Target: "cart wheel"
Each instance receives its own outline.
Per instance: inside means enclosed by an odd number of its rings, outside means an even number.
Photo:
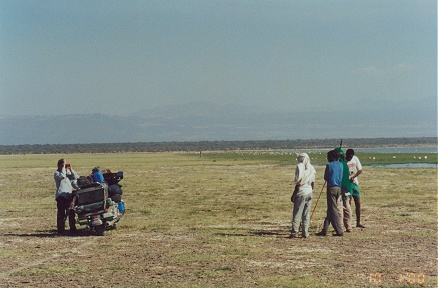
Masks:
[[[105,225],[101,225],[93,227],[95,228],[96,234],[98,236],[105,236],[106,234],[106,229]]]

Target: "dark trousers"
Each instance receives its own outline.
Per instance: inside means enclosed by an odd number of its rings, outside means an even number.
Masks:
[[[72,198],[68,199],[61,196],[56,199],[57,203],[57,232],[60,233],[64,233],[65,231],[65,220],[67,211],[68,209],[68,214],[70,231],[72,232],[76,231],[75,222],[75,213],[73,210],[69,210],[69,208]]]

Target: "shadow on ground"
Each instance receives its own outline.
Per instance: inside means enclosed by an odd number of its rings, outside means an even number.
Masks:
[[[91,231],[87,229],[79,229],[74,233],[69,232],[71,231],[66,231],[66,232],[62,234],[58,234],[56,230],[38,230],[33,233],[9,233],[0,235],[0,237],[35,237],[39,238],[58,237],[84,237],[95,236],[95,234]]]

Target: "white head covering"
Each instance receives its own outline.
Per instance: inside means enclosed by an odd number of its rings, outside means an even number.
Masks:
[[[300,153],[299,155],[298,153],[296,160],[297,158],[298,163],[303,163],[305,167],[306,171],[308,168],[308,164],[310,164],[310,159],[307,153]]]
[[[295,178],[294,180],[295,184],[301,183],[300,184],[302,185],[310,181],[313,177],[316,172],[314,168],[310,163],[310,159],[307,153],[299,153],[296,158],[298,163],[296,169]]]

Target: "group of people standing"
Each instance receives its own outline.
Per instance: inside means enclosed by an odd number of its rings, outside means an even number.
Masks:
[[[358,177],[362,172],[362,166],[358,157],[354,155],[354,149],[348,149],[345,155],[341,148],[337,148],[327,153],[327,159],[329,163],[326,166],[324,174],[325,185],[327,183],[327,213],[322,231],[315,234],[319,236],[325,236],[331,223],[335,231],[334,236],[344,236],[343,222],[346,232],[351,232],[352,228],[352,218],[351,199],[354,199],[356,216],[356,227],[366,228],[361,222],[360,211],[360,193]],[[312,193],[316,176],[316,172],[307,153],[302,153],[297,156],[297,163],[294,180],[295,188],[290,201],[294,202],[292,221],[292,228],[289,238],[298,238],[300,225],[302,225],[302,238],[308,238],[311,214],[310,210],[312,202]]]
[[[357,177],[362,173],[362,166],[358,158],[354,154],[354,149],[348,149],[345,155],[341,148],[337,148],[327,153],[327,159],[329,163],[325,166],[324,179],[327,186],[327,213],[322,231],[315,235],[325,236],[331,223],[335,231],[334,236],[343,236],[342,222],[343,222],[347,232],[351,232],[352,224],[351,199],[354,199],[356,210],[356,227],[365,228],[361,223],[360,212],[360,191]],[[312,203],[312,195],[316,174],[316,170],[310,162],[310,159],[307,153],[302,153],[297,156],[297,163],[294,180],[295,188],[290,200],[294,203],[293,211],[292,226],[290,238],[297,238],[300,226],[302,223],[302,238],[308,238],[311,214],[310,210]],[[75,221],[75,214],[69,207],[73,196],[72,192],[78,176],[69,163],[63,159],[58,160],[58,168],[54,174],[54,178],[56,185],[56,193],[55,197],[57,204],[57,230],[58,234],[64,234],[65,230],[65,219],[69,218],[70,233],[74,234],[76,232]]]

